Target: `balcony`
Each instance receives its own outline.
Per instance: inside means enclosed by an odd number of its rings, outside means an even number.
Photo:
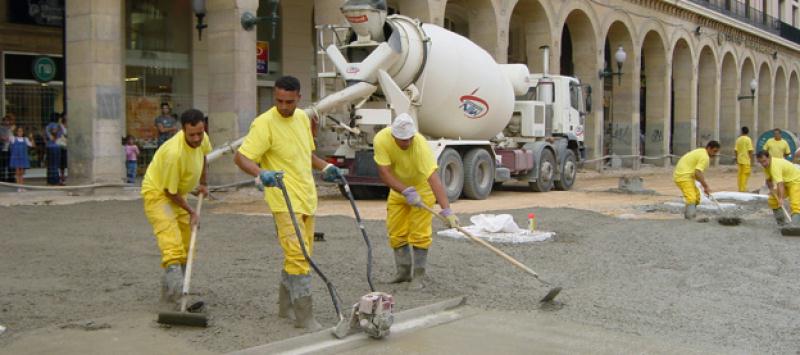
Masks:
[[[750,6],[747,6],[744,2],[736,0],[689,0],[692,2],[722,14],[749,24],[774,34],[781,35],[781,22],[780,20]]]

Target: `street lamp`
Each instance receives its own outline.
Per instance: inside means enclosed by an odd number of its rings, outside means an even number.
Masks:
[[[737,97],[737,101],[738,100],[750,99],[751,100],[755,98],[755,94],[758,84],[757,79],[753,78],[750,83],[750,87],[751,95],[740,95]]]
[[[249,11],[242,14],[240,21],[242,26],[246,31],[250,31],[255,27],[258,22],[263,21],[267,21],[271,22],[272,26],[272,39],[275,39],[277,28],[277,24],[279,19],[278,12],[278,8],[279,0],[269,0],[269,5],[271,8],[271,16],[266,16],[258,17],[254,15]]]
[[[627,54],[624,50],[622,45],[620,45],[615,53],[615,58],[618,68],[617,72],[612,72],[609,68],[605,68],[599,71],[599,78],[604,79],[608,77],[617,76],[619,77],[619,84],[621,84],[621,77],[623,73],[622,71],[622,67],[624,63],[627,58]]]
[[[202,30],[208,27],[203,22],[206,12],[206,0],[193,0],[192,3],[193,10],[197,19],[197,23],[196,28],[198,31],[198,40],[202,40]]]

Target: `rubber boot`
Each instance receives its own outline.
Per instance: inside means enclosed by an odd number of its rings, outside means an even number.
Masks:
[[[295,318],[294,313],[292,307],[291,299],[288,287],[285,285],[289,282],[287,281],[288,275],[285,271],[281,271],[281,280],[279,286],[279,300],[278,298],[279,309],[278,314],[279,318],[294,320]]]
[[[777,223],[779,226],[783,226],[787,224],[786,218],[781,208],[776,208],[778,209],[773,209],[773,214]]]
[[[411,275],[412,261],[411,248],[409,245],[405,245],[394,249],[394,255],[396,267],[397,271],[395,276],[390,282],[391,284],[411,281]]]
[[[179,301],[181,296],[184,276],[180,264],[172,264],[166,267],[162,282],[162,289],[161,302],[168,303],[174,303]]]
[[[694,220],[696,216],[696,210],[697,206],[692,204],[690,204],[685,206],[684,214],[684,218],[688,220]]]
[[[294,328],[302,328],[312,332],[321,329],[321,325],[315,320],[313,313],[313,305],[310,287],[311,281],[311,274],[304,275],[287,275],[287,283],[291,301],[291,305],[294,311],[295,317]]]
[[[419,290],[424,288],[423,278],[425,277],[426,273],[426,269],[428,250],[419,248],[413,248],[414,262],[413,277],[409,286],[409,290]]]
[[[792,216],[791,222],[793,225],[800,226],[800,214],[792,214],[791,218]]]

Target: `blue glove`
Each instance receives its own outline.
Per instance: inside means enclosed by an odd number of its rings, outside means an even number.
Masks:
[[[259,177],[263,185],[263,186],[270,187],[276,187],[277,185],[277,176],[281,173],[277,171],[267,170],[262,170],[259,175]]]
[[[334,182],[340,179],[342,175],[341,170],[332,164],[328,164],[322,171],[322,179],[327,182]]]
[[[418,207],[422,205],[422,201],[420,196],[414,186],[406,188],[402,192],[403,195],[406,199],[406,203],[413,206],[417,206]]]
[[[260,176],[258,176],[254,178],[255,186],[259,192],[260,191],[263,192],[264,190],[264,186]]]

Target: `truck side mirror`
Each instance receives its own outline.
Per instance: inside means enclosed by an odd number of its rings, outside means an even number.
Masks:
[[[586,113],[591,113],[592,111],[592,87],[587,85],[586,89],[585,106]]]

